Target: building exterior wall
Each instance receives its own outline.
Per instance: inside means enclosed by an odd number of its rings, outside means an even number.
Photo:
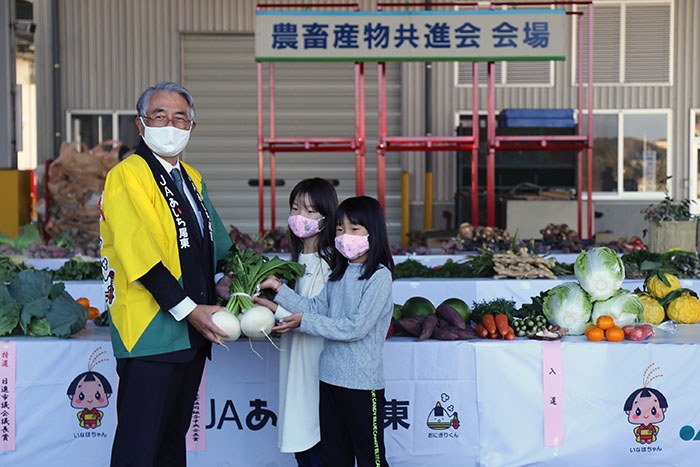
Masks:
[[[58,0],[60,46],[60,109],[133,109],[135,96],[149,85],[162,80],[179,80],[181,76],[181,32],[252,32],[256,0],[205,0]],[[688,196],[688,177],[698,176],[689,172],[690,108],[700,108],[700,33],[700,3],[696,0],[674,0],[672,8],[672,85],[594,85],[594,109],[671,109],[672,185],[672,194],[676,197]],[[554,63],[554,87],[509,86],[496,88],[496,110],[515,107],[544,108],[577,108],[576,86],[572,85],[571,56],[566,61]],[[433,67],[432,111],[433,135],[454,135],[459,113],[471,113],[471,86],[455,86],[455,62],[436,62]],[[401,67],[401,128],[404,135],[423,135],[425,131],[423,86],[424,63],[404,63]],[[433,164],[435,176],[436,227],[440,227],[441,211],[454,206],[456,156],[451,153],[436,153]],[[44,88],[36,90],[39,109],[39,158],[53,157],[46,137],[54,137],[46,108],[51,105],[47,84],[52,68],[46,56],[37,52],[38,78]],[[419,213],[423,198],[424,153],[406,153],[401,156],[401,167],[411,173],[411,199],[415,213]],[[36,0],[35,7],[40,24],[50,10],[50,0]],[[376,2],[363,0],[359,2],[361,10],[376,10]],[[481,109],[486,110],[486,88],[481,88],[479,95]],[[40,48],[51,44],[40,31],[37,35]],[[649,203],[637,199],[623,202],[645,205]],[[367,127],[368,135],[376,132],[375,128]],[[606,5],[603,0],[595,5]]]

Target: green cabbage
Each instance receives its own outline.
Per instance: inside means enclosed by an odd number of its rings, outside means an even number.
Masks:
[[[607,300],[595,302],[592,314],[592,320],[594,324],[600,316],[609,316],[613,318],[616,325],[620,327],[637,322],[643,321],[644,313],[644,308],[643,304],[637,295],[621,288],[619,292]]]
[[[555,287],[548,291],[543,301],[543,311],[548,320],[552,324],[557,325],[563,328],[568,328],[568,335],[580,335],[584,333],[591,316],[592,304],[590,297],[583,288],[574,282],[568,282]]]
[[[590,294],[591,298],[595,301],[608,299],[620,289],[625,277],[625,272],[623,262],[617,253],[611,249],[606,247],[601,247],[581,252],[577,258],[574,265],[574,271],[577,279],[582,288]]]

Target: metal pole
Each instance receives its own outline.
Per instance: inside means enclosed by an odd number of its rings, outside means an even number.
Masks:
[[[257,65],[257,124],[258,142],[257,146],[258,152],[258,193],[259,215],[259,231],[261,235],[264,231],[264,194],[263,190],[264,178],[264,144],[263,105],[263,79],[262,62],[258,62]]]
[[[385,145],[384,140],[386,137],[386,62],[378,62],[377,70],[378,86],[378,106],[377,110],[378,118],[378,134],[377,157],[377,181],[378,201],[386,212],[385,175]],[[403,241],[404,218],[403,205],[403,177],[402,179],[402,243]]]
[[[488,65],[488,108],[487,141],[488,146],[487,167],[487,178],[486,182],[487,188],[487,226],[495,226],[495,62],[489,60]]]
[[[593,217],[592,190],[592,166],[594,137],[593,120],[593,36],[593,3],[590,3],[588,9],[588,96],[588,147],[587,151],[588,155],[587,160],[587,206],[588,210],[587,217],[587,237],[592,239],[593,235],[592,225]],[[618,176],[622,176],[620,173]]]
[[[478,169],[478,161],[479,129],[480,120],[479,115],[479,90],[478,85],[479,81],[478,72],[478,62],[474,61],[472,64],[473,79],[472,94],[473,107],[472,124],[472,133],[474,141],[474,147],[471,152],[471,223],[476,227],[479,223],[479,214]]]
[[[17,165],[15,133],[14,125],[15,121],[14,113],[15,109],[14,95],[15,87],[15,66],[14,21],[14,2],[4,2],[0,8],[0,45],[0,109],[2,109],[2,118],[0,118],[0,168],[9,169],[16,169]]]
[[[577,75],[578,87],[578,132],[579,136],[583,136],[583,59],[583,18],[581,14],[578,17],[578,32],[577,36],[578,46],[578,54],[577,63],[578,71]],[[577,219],[578,225],[577,230],[582,239],[583,238],[582,221],[582,209],[583,167],[582,163],[583,153],[583,149],[577,150]]]
[[[431,230],[433,223],[433,183],[434,179],[433,168],[433,155],[431,151],[426,151],[425,156],[425,177],[424,200],[424,230]],[[432,83],[432,62],[426,62],[424,70],[424,97],[425,105],[424,109],[425,135],[428,137],[432,136],[432,101],[431,97]],[[428,0],[425,7],[426,11],[431,10],[430,2]]]
[[[276,157],[275,152],[271,150],[270,153],[270,177],[271,217],[271,229],[274,230],[276,226]],[[275,105],[275,64],[272,62],[269,63],[269,75],[270,115],[270,139],[275,138],[276,134]]]

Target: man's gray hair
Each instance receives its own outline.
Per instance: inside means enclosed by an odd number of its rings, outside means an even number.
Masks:
[[[150,99],[154,93],[159,92],[178,93],[185,99],[189,106],[190,110],[190,119],[194,121],[195,117],[195,108],[192,97],[188,90],[183,86],[177,83],[171,82],[161,82],[152,87],[150,87],[144,91],[137,101],[137,112],[140,117],[146,117],[147,109]]]

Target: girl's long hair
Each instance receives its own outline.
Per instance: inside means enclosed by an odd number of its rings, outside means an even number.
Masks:
[[[367,260],[364,264],[363,272],[359,279],[364,280],[370,278],[382,264],[389,269],[393,280],[394,272],[394,264],[388,239],[385,217],[381,206],[378,201],[373,198],[364,196],[345,199],[339,206],[335,215],[335,225],[341,225],[345,217],[350,223],[364,226],[367,230],[369,235],[369,250]],[[335,249],[334,265],[329,280],[336,281],[342,279],[349,261]]]
[[[319,177],[301,180],[292,190],[289,197],[289,205],[291,211],[292,206],[299,195],[308,195],[312,207],[323,216],[322,227],[318,235],[318,252],[322,259],[326,261],[329,267],[333,267],[334,254],[335,220],[334,216],[338,205],[337,195],[334,186],[328,181]],[[303,239],[298,237],[288,228],[290,240],[291,261],[298,262],[299,256],[303,250]]]

